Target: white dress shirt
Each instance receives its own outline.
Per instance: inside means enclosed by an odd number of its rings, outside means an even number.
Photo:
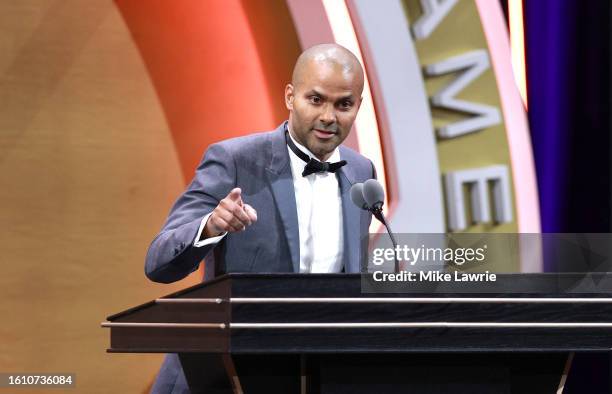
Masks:
[[[299,228],[300,252],[300,273],[332,273],[341,272],[343,265],[343,240],[342,207],[340,191],[336,174],[327,172],[316,173],[303,177],[302,173],[306,164],[288,146],[295,194]],[[297,142],[289,133],[290,138],[301,151],[316,158],[309,150]],[[327,162],[336,162],[340,160],[339,148],[336,148]]]
[[[343,267],[343,228],[342,205],[339,185],[336,174],[327,172],[311,174],[305,177],[301,176],[306,164],[287,146],[293,178],[299,228],[300,254],[300,273],[334,273],[341,272]],[[227,233],[201,240],[201,235],[210,214],[207,214],[202,220],[193,245],[199,247],[219,242]],[[337,147],[327,161],[333,163],[341,160],[339,150]],[[306,148],[297,142],[289,133],[290,138],[300,150],[312,157],[316,157]]]

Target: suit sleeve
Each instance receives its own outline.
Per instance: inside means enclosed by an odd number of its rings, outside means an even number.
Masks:
[[[154,239],[148,249],[145,262],[145,274],[152,281],[164,283],[170,283],[181,279],[197,269],[199,264],[210,251],[215,247],[216,243],[200,247],[194,247],[194,241],[199,229],[203,217],[211,213],[218,204],[236,185],[236,170],[233,158],[221,144],[213,144],[208,149],[196,171],[194,178],[186,190],[177,200],[171,210],[167,219],[160,232]]]

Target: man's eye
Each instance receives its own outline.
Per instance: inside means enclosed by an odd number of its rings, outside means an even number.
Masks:
[[[311,103],[316,104],[320,104],[321,102],[321,98],[317,96],[311,96],[310,99]]]
[[[341,108],[346,109],[350,109],[352,105],[352,102],[348,101],[345,101],[341,103]]]

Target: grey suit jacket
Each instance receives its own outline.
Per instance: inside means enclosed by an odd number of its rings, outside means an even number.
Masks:
[[[196,171],[193,181],[175,203],[163,228],[150,245],[146,258],[145,271],[148,278],[157,282],[169,283],[183,278],[198,268],[200,262],[206,257],[206,279],[228,272],[299,272],[299,230],[296,204],[289,156],[285,141],[283,124],[275,130],[227,140],[210,146]],[[340,157],[348,163],[337,172],[341,193],[344,235],[344,272],[360,272],[360,263],[366,261],[368,230],[371,220],[371,214],[356,207],[350,200],[350,188],[352,184],[376,177],[374,167],[369,160],[349,148],[340,147]],[[213,210],[217,205],[234,187],[241,187],[243,201],[254,207],[259,219],[244,232],[229,233],[219,244],[197,248],[193,246],[202,218]],[[177,354],[167,354],[151,393],[190,393]]]
[[[206,279],[228,272],[299,272],[299,231],[297,213],[290,162],[284,136],[284,124],[275,130],[227,140],[211,145],[196,171],[193,181],[175,203],[163,228],[150,245],[146,258],[145,269],[147,277],[156,282],[169,283],[183,278],[198,268],[199,264],[211,251],[215,251],[206,260]],[[356,207],[350,200],[350,188],[353,184],[375,177],[374,167],[370,161],[355,151],[341,146],[340,157],[348,162],[337,174],[341,192],[344,232],[344,272],[360,272],[360,262],[367,246],[368,229],[371,221],[371,214]],[[230,233],[218,244],[198,248],[193,246],[202,218],[213,210],[234,186],[242,188],[242,200],[254,207],[259,219],[244,232]]]

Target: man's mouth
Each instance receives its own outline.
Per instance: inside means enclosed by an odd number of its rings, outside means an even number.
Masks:
[[[336,133],[337,132],[319,129],[314,129],[314,132],[317,137],[323,139],[329,139],[333,137]]]

